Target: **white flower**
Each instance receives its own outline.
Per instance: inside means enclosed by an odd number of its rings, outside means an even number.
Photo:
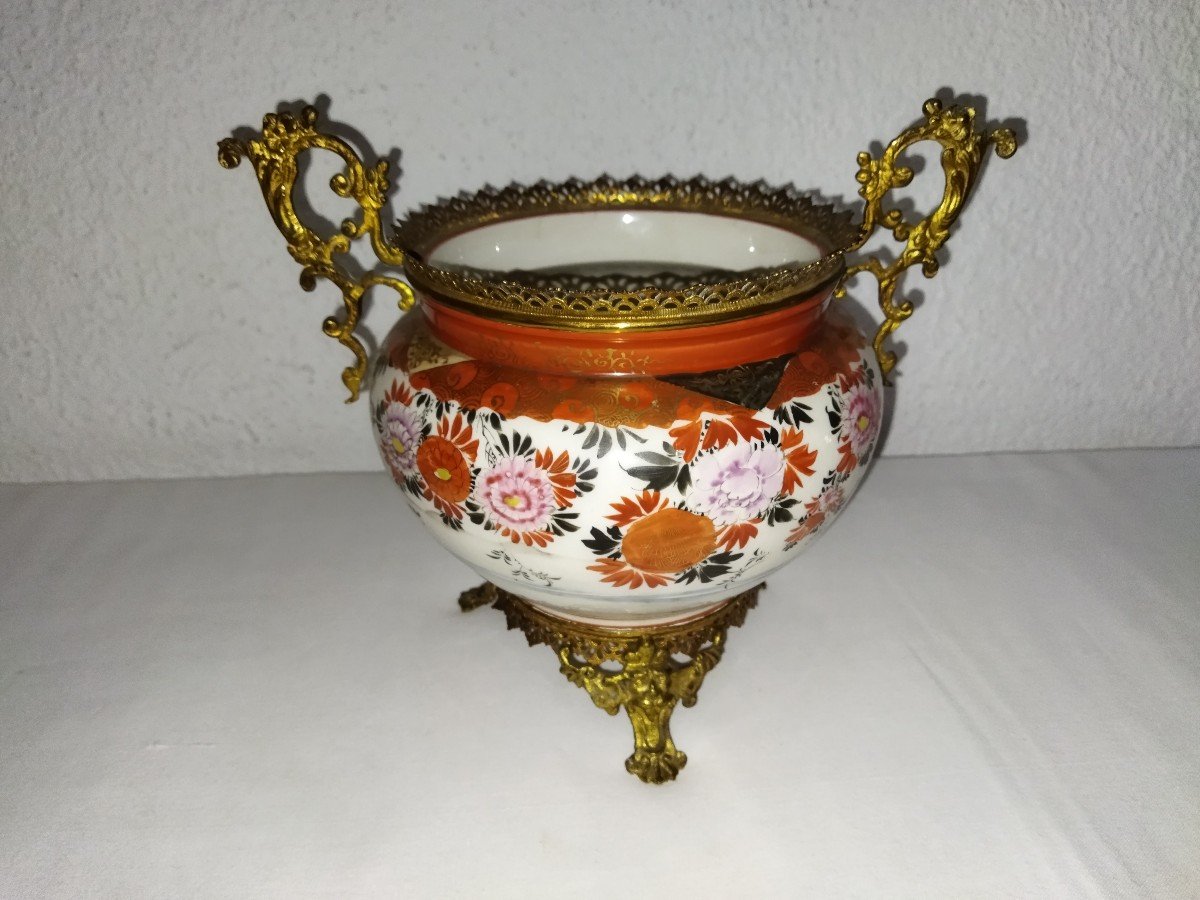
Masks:
[[[686,500],[688,508],[708,516],[716,525],[721,526],[749,520],[762,515],[781,489],[784,475],[784,457],[782,451],[773,444],[758,445],[739,441],[697,457],[691,465],[692,486]]]

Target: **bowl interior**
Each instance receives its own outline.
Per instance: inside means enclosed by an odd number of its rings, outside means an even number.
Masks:
[[[427,264],[446,270],[476,273],[527,273],[536,275],[629,276],[679,275],[688,276],[717,272],[731,273],[803,265],[820,259],[823,254],[817,243],[789,230],[749,219],[690,211],[630,209],[601,209],[527,216],[483,225],[452,236],[429,249]]]
[[[628,177],[622,180],[603,176],[595,179],[488,188],[421,206],[396,224],[395,246],[405,254],[404,272],[416,291],[428,300],[504,321],[570,331],[614,331],[671,329],[754,316],[830,291],[845,271],[844,251],[856,246],[861,233],[852,213],[789,187],[773,187],[760,181]]]

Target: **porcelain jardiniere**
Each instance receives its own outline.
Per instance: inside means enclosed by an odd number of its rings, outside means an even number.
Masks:
[[[636,728],[631,770],[650,782],[673,778],[684,758],[670,742],[667,720],[675,700],[689,701],[723,646],[724,628],[738,623],[763,582],[826,529],[858,488],[875,450],[884,411],[883,383],[896,362],[884,340],[913,310],[895,294],[899,274],[914,264],[935,275],[936,256],[973,184],[989,142],[1006,158],[1016,147],[1011,131],[977,132],[972,110],[927,101],[922,119],[876,157],[860,153],[858,177],[865,208],[861,219],[792,189],[730,181],[612,178],[481,190],[419,208],[386,233],[379,217],[388,187],[386,162],[367,168],[345,142],[318,130],[315,110],[266,116],[260,138],[220,142],[222,165],[251,159],[270,210],[310,288],[323,277],[342,289],[347,314],[326,320],[324,330],[355,353],[343,377],[353,400],[365,386],[374,438],[403,498],[440,543],[487,581],[474,598],[499,602],[528,635],[558,649],[564,670],[605,708],[626,707]],[[302,222],[292,201],[298,155],[313,147],[339,154],[347,168],[331,181],[334,192],[358,201],[363,215],[323,238]],[[927,139],[941,143],[945,190],[937,210],[914,224],[883,204],[888,192],[914,176],[898,159],[908,146]],[[354,333],[363,293],[374,285],[394,288],[405,312],[370,361]],[[877,275],[883,323],[870,338],[837,310],[844,280],[861,270]],[[905,243],[894,263],[845,261],[880,226]],[[353,240],[366,236],[385,268],[355,279],[337,261]],[[629,679],[641,669],[659,679],[658,700],[646,704]],[[605,659],[622,662],[627,683],[603,675]]]

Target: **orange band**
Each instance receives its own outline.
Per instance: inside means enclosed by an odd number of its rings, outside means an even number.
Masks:
[[[776,311],[712,325],[638,332],[583,332],[519,325],[475,315],[421,293],[421,308],[434,335],[444,343],[470,357],[557,375],[606,374],[632,374],[661,375],[708,372],[773,358],[797,351],[821,320],[833,294],[830,286],[794,304]]]

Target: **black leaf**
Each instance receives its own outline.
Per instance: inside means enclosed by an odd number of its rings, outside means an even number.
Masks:
[[[671,466],[673,467],[678,465],[676,458],[672,455],[665,455],[647,451],[637,453],[636,456],[655,466]]]
[[[527,456],[531,455],[533,446],[531,437],[514,432],[512,445],[513,447],[513,455]]]
[[[774,525],[778,523],[788,522],[793,520],[794,516],[788,509],[781,506],[776,506],[769,510],[766,517],[768,525]]]
[[[686,466],[681,466],[676,481],[676,486],[680,492],[686,494],[691,484],[691,480],[690,467]]]
[[[729,573],[731,568],[727,565],[707,563],[698,567],[700,581],[706,583]]]
[[[571,513],[569,514],[559,514],[553,517],[553,522],[555,533],[561,536],[565,533],[579,531],[579,526],[569,519],[574,518],[576,514]]]
[[[625,470],[632,477],[646,482],[647,489],[654,490],[663,490],[675,483],[678,473],[678,466],[650,466],[636,467]]]
[[[619,544],[619,539],[610,534],[603,533],[597,527],[591,527],[591,538],[582,540],[582,544],[598,556],[604,556],[616,550]]]
[[[790,412],[793,420],[793,424],[810,423],[813,421],[810,415],[811,408],[805,404],[798,402],[794,402],[789,405]]]

